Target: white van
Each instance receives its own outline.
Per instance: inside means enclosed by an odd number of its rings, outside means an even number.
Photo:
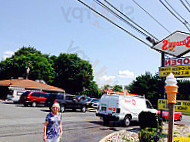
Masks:
[[[122,121],[125,126],[129,126],[131,121],[138,121],[139,119],[139,114],[143,111],[149,111],[153,113],[157,113],[157,110],[153,108],[151,104],[148,100],[141,96],[120,95],[116,94],[108,95],[110,94],[106,94],[102,96],[99,102],[99,105],[98,110],[96,114],[96,116],[100,116],[103,119],[104,123],[108,123],[110,121]]]

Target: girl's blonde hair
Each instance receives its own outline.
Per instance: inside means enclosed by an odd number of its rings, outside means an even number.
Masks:
[[[57,107],[60,112],[60,107],[59,103],[55,103],[51,106],[53,107]]]

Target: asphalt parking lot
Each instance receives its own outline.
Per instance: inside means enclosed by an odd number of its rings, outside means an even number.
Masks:
[[[50,112],[47,107],[38,107],[34,108],[30,107],[24,107],[24,106],[0,101],[0,142],[42,142],[43,132],[43,127],[46,115]],[[63,133],[62,142],[97,142],[110,133],[124,129],[138,128],[138,126],[133,126],[126,128],[119,126],[119,124],[112,124],[112,123],[108,126],[104,126],[102,122],[99,118],[95,116],[95,111],[88,111],[85,113],[78,111],[74,112],[70,111],[66,111],[63,115],[63,120],[62,124],[63,128]]]
[[[44,121],[46,116],[49,111],[47,107],[38,107],[34,108],[30,107],[23,107],[25,106],[0,101],[0,142],[42,142],[43,132],[43,127]],[[63,117],[63,121],[62,123],[63,129],[63,133],[62,142],[97,142],[109,134],[121,130],[125,130],[138,128],[140,127],[135,124],[129,127],[123,127],[116,123],[110,123],[109,126],[104,126],[102,122],[99,118],[95,116],[95,111],[88,111],[85,113],[78,111],[74,112],[70,111],[66,111],[65,113],[62,113]],[[176,123],[181,123],[185,124],[190,125],[190,116],[183,116],[183,120]]]

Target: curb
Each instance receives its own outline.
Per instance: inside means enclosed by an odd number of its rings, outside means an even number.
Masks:
[[[120,130],[120,131],[112,133],[101,139],[99,142],[106,142],[106,138],[107,139],[113,136],[122,132],[125,132],[127,130]]]

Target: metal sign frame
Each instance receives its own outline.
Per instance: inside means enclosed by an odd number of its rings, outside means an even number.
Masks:
[[[171,34],[165,38],[161,41],[159,41],[156,45],[155,44],[152,48],[158,51],[164,52],[165,53],[176,57],[180,57],[185,54],[189,52],[190,51],[190,47],[184,47],[187,45],[184,45],[185,43],[190,44],[190,33],[187,33],[179,31],[175,31],[175,32]],[[179,41],[177,37],[172,37],[177,34],[180,33],[186,35],[184,39],[179,39]],[[163,44],[167,45],[168,43],[168,45],[167,49],[164,49],[163,51]],[[177,41],[170,41],[170,39],[171,37],[175,39]],[[182,49],[175,51],[175,50],[180,47]],[[183,36],[182,34],[181,36]],[[181,40],[183,41],[180,41]],[[187,42],[186,41],[187,39]],[[164,42],[166,43],[163,43]]]

